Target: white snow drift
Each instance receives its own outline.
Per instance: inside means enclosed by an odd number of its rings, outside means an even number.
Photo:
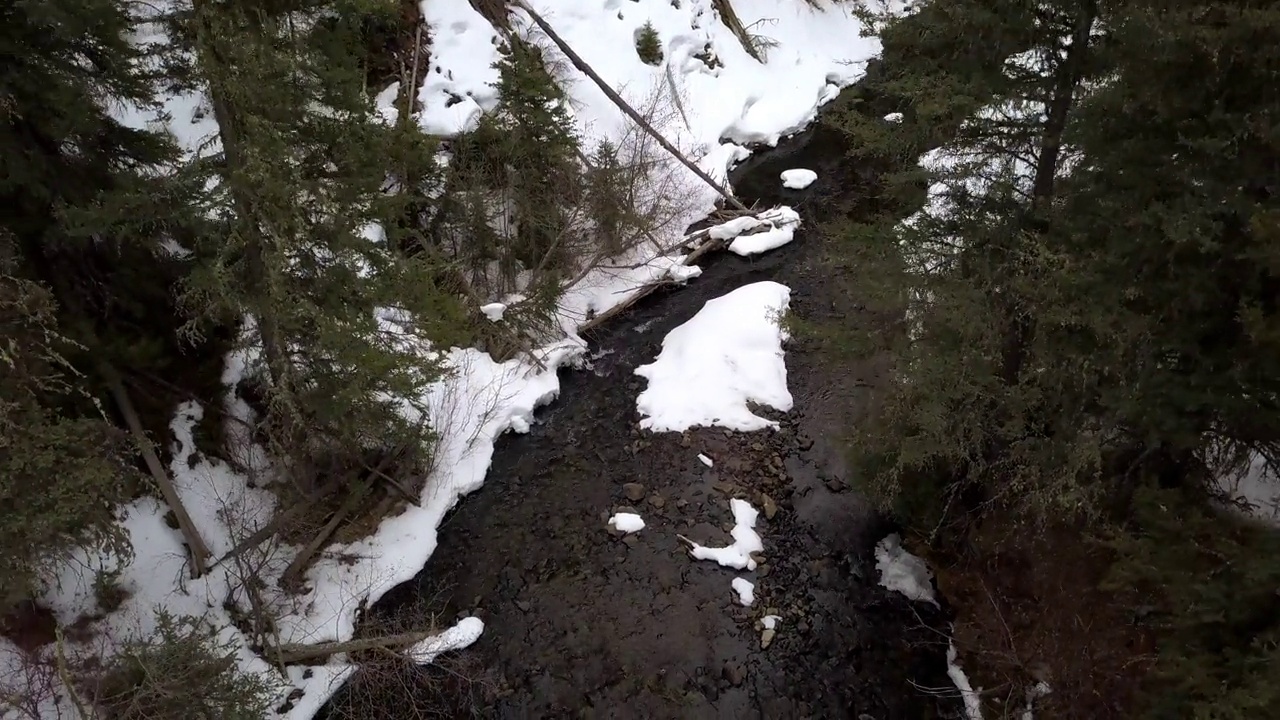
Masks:
[[[777,423],[754,415],[747,403],[755,402],[784,412],[791,409],[793,401],[786,384],[786,370],[782,345],[788,335],[779,322],[789,303],[790,290],[777,282],[766,281],[747,285],[706,303],[692,319],[671,331],[663,341],[661,353],[653,363],[637,368],[635,372],[648,380],[648,387],[637,397],[637,407],[642,416],[641,427],[656,431],[681,431],[696,426],[718,426],[742,432],[777,427]]]
[[[742,216],[710,228],[709,237],[714,240],[732,240],[728,249],[741,256],[749,256],[769,251],[790,243],[801,223],[799,214],[788,206],[780,206],[754,216]]]
[[[781,178],[784,188],[798,190],[805,189],[817,179],[817,172],[808,169],[798,168],[786,170],[781,173]]]
[[[641,516],[634,513],[624,512],[620,512],[611,516],[607,524],[620,532],[627,534],[637,532],[645,527],[645,523]]]

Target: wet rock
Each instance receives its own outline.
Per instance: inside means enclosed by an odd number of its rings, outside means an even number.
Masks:
[[[531,611],[532,607],[531,603],[522,600],[515,603],[516,607],[523,613],[527,613]]]
[[[778,511],[778,507],[771,497],[767,495],[762,495],[762,509],[767,520],[772,520]]]
[[[845,489],[845,484],[836,478],[829,478],[824,481],[826,486],[832,493],[842,493]]]
[[[761,649],[767,649],[771,644],[777,632],[772,628],[765,628],[761,634]]]
[[[725,664],[722,674],[725,680],[731,685],[735,687],[740,686],[745,678],[745,672],[742,666],[737,663],[731,662]]]
[[[639,483],[632,482],[623,484],[624,495],[633,502],[638,502],[643,499],[646,491],[645,486]]]
[[[649,504],[655,508],[660,508],[664,507],[666,501],[661,495],[653,494],[648,499]]]

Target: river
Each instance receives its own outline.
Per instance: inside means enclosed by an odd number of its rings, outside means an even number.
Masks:
[[[808,322],[839,322],[855,329],[872,321],[829,253],[842,239],[827,228],[838,217],[873,212],[880,168],[856,167],[845,159],[839,133],[820,125],[755,154],[733,172],[732,183],[743,201],[794,206],[805,222],[793,244],[752,260],[723,253],[705,259],[702,275],[683,288],[658,292],[592,337],[593,368],[563,371],[561,397],[542,411],[530,433],[501,438],[484,488],[463,499],[441,528],[439,547],[419,577],[388,594],[369,614],[371,623],[436,616],[444,626],[460,615],[480,615],[487,627],[478,643],[427,668],[367,674],[339,692],[323,714],[330,717],[649,718],[791,718],[920,719],[955,716],[958,707],[946,673],[946,617],[931,606],[913,603],[878,586],[872,547],[890,528],[851,486],[839,438],[869,413],[881,369],[876,362],[835,360],[817,337],[799,331],[787,347],[788,383],[796,404],[776,432],[737,434],[715,429],[658,434],[638,432],[635,399],[645,382],[632,371],[656,357],[663,337],[712,299],[748,283],[771,279],[792,288],[791,314]],[[692,559],[676,534],[717,542],[731,522],[727,499],[741,496],[763,510],[759,526],[767,560],[754,574],[756,601],[751,608],[739,607],[729,586],[736,572]],[[649,527],[619,539],[606,532],[606,517],[624,506],[637,506]],[[778,173],[793,166],[814,169],[819,179],[803,191],[783,190]],[[761,615],[781,615],[774,639],[762,649]],[[878,116],[898,108],[872,97],[860,110]],[[699,452],[716,459],[712,469],[698,461]],[[857,85],[835,102],[852,102]]]

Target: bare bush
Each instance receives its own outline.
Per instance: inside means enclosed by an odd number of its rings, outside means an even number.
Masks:
[[[54,661],[37,653],[23,652],[12,646],[0,647],[0,657],[4,671],[0,675],[0,716],[23,720],[54,720],[60,718],[59,700],[66,695]],[[8,653],[14,653],[15,657],[3,658]]]
[[[476,656],[466,651],[445,653],[433,659],[430,664],[420,664],[407,654],[384,646],[350,654],[351,659],[358,667],[333,696],[328,706],[328,717],[334,720],[380,720],[391,716],[401,720],[448,720],[483,716],[482,709],[493,696],[493,684],[486,679]],[[358,636],[372,638],[391,637],[446,625],[437,615],[437,609],[444,605],[438,593],[424,592],[416,595],[412,601],[388,610],[370,611],[363,620]]]

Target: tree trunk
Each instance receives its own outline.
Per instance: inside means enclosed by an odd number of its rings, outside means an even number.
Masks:
[[[207,571],[207,559],[210,553],[180,497],[154,451],[119,375],[111,364],[105,361],[98,361],[98,368],[101,375],[136,441],[139,449],[166,502],[176,519],[181,533],[191,552],[196,578]]]
[[[258,293],[264,301],[254,318],[265,358],[273,408],[283,406],[283,410],[273,412],[276,427],[274,441],[290,448],[298,438],[293,410],[288,402],[280,403],[288,394],[291,363],[277,318],[273,311],[275,304],[263,243],[275,237],[265,219],[257,212],[252,194],[238,183],[227,181],[235,211],[241,226],[248,230],[246,248],[247,283],[251,292]],[[208,13],[215,12],[206,0],[193,0],[197,29],[196,46],[205,63],[212,67],[204,74],[210,78],[208,92],[223,149],[225,166],[232,169],[246,167],[247,160],[240,132],[240,119],[216,80],[231,69],[233,63],[222,53],[217,29],[212,26]]]
[[[403,647],[415,644],[434,636],[434,631],[419,631],[381,637],[356,639],[347,641],[310,644],[288,644],[265,649],[264,655],[272,658],[283,664],[291,664],[306,660],[324,658],[340,653],[352,653],[382,648]]]
[[[1089,40],[1096,17],[1096,0],[1081,0],[1066,57],[1057,69],[1052,94],[1046,104],[1046,119],[1040,142],[1040,151],[1036,159],[1032,188],[1030,220],[1034,229],[1040,229],[1044,221],[1042,214],[1053,199],[1064,134],[1077,89],[1082,78],[1085,60],[1090,50]],[[1007,385],[1017,385],[1035,332],[1035,320],[1012,293],[1001,300],[1006,324],[1002,352],[1001,377]]]

